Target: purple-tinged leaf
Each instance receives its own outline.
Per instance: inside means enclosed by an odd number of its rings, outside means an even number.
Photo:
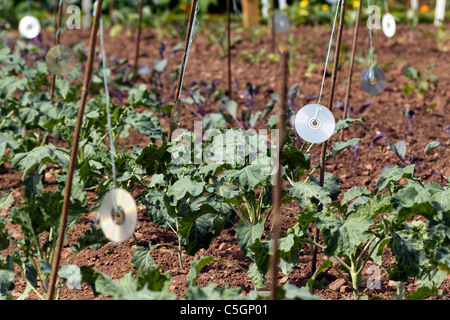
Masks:
[[[446,133],[450,135],[450,125],[446,126],[446,128],[444,130]]]
[[[151,74],[151,69],[148,65],[144,64],[143,66],[142,64],[139,68],[138,74],[141,75],[147,75]]]
[[[384,167],[383,167],[381,171],[382,172],[386,171],[386,170],[394,168],[394,165],[388,165]]]
[[[426,155],[430,155],[434,149],[438,147],[440,144],[440,142],[438,141],[433,141],[429,143],[428,143],[426,147],[425,148],[425,153]]]
[[[374,101],[373,100],[369,100],[365,102],[359,109],[359,113],[361,113],[365,111],[371,104],[373,104]]]
[[[394,151],[399,158],[404,162],[405,162],[406,151],[407,149],[406,142],[402,140],[394,144],[395,148]]]
[[[352,148],[351,146],[351,152],[353,157],[354,167],[357,168],[358,168],[357,163],[357,158],[360,147],[359,148],[359,143],[355,144]]]
[[[419,162],[418,161],[420,160],[420,158],[414,155],[410,155],[410,162],[411,164],[415,164]]]
[[[435,171],[432,172],[433,175],[437,175],[441,177],[442,179],[446,180],[446,177],[439,173]]]
[[[343,104],[345,103],[341,101],[337,101],[336,100],[335,105],[339,110],[344,111],[345,104]]]
[[[318,94],[315,94],[311,95],[306,98],[306,103],[307,103],[318,98],[319,96]]]
[[[165,42],[162,42],[161,45],[158,50],[159,54],[161,59],[163,59],[165,53],[167,48],[167,46]]]
[[[415,114],[414,110],[412,110],[408,108],[404,110],[403,116],[407,119],[414,119],[415,115]]]
[[[371,147],[377,142],[375,141],[378,141],[380,139],[385,137],[386,136],[384,132],[380,132],[378,133],[374,136],[370,145],[368,146]]]
[[[234,82],[235,86],[238,91],[240,91],[240,88],[239,83],[237,79],[237,77],[235,77]]]

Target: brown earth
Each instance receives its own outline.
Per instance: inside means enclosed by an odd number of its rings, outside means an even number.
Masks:
[[[443,185],[450,174],[450,163],[449,134],[444,130],[450,123],[449,109],[450,94],[447,90],[450,84],[449,38],[438,50],[437,41],[426,34],[435,29],[430,25],[420,25],[417,31],[411,32],[407,26],[398,26],[397,33],[394,38],[388,39],[380,31],[374,33],[374,44],[376,59],[380,66],[386,65],[387,89],[380,95],[372,97],[362,91],[359,85],[359,75],[363,68],[361,63],[355,63],[350,100],[353,118],[365,117],[364,123],[350,127],[346,133],[347,138],[357,137],[361,139],[356,168],[351,153],[345,151],[328,163],[326,170],[340,178],[343,192],[354,186],[366,186],[371,190],[384,165],[403,165],[385,143],[378,141],[373,147],[368,146],[377,132],[385,132],[393,143],[404,139],[407,144],[407,159],[412,155],[423,157],[425,146],[431,141],[436,140],[442,143],[420,168],[417,175],[425,181],[434,181]],[[305,104],[306,98],[319,93],[330,30],[329,26],[302,26],[291,31],[299,41],[296,51],[295,67],[289,81],[290,85],[298,83],[302,93],[297,103],[298,109]],[[270,31],[251,42],[248,34],[242,33],[243,39],[232,50],[232,71],[242,88],[247,81],[257,85],[265,83],[264,89],[278,91],[281,86],[279,64],[268,62],[267,55],[270,50]],[[251,263],[250,259],[243,256],[236,241],[235,232],[231,229],[222,231],[221,236],[214,239],[209,249],[200,251],[194,256],[182,255],[184,270],[179,267],[176,251],[168,247],[160,247],[151,252],[157,264],[162,265],[162,272],[169,272],[173,279],[170,290],[182,298],[186,287],[186,277],[190,263],[203,255],[229,260],[246,269]],[[217,45],[206,40],[207,29],[203,34],[196,34],[186,71],[185,88],[193,81],[218,79],[220,90],[227,87],[227,59],[221,56]],[[108,244],[97,250],[84,251],[73,260],[73,264],[90,266],[117,280],[132,270],[131,259],[136,245],[132,239],[119,245]],[[254,287],[243,269],[225,262],[212,262],[203,269],[197,282],[201,286],[211,282],[232,287],[241,287],[244,293],[249,293]],[[421,99],[414,94],[410,97],[405,97],[401,90],[409,82],[403,75],[402,66],[408,65],[422,71],[433,61],[438,66],[430,71],[439,75],[439,85],[437,90],[432,89]],[[166,243],[177,245],[177,239],[172,232],[155,226],[149,219],[144,207],[140,208],[136,234],[139,245]],[[127,58],[133,63],[135,35],[123,33],[105,41],[107,55],[114,54],[118,59]],[[335,97],[335,102],[344,100],[348,76],[348,69],[353,27],[346,26],[343,35],[343,45],[342,54],[348,54],[338,73]],[[337,273],[333,271],[326,271],[319,278],[342,295],[328,290],[315,289],[314,293],[325,299],[335,300],[353,297],[350,288],[342,283]],[[300,254],[300,263],[289,277],[278,275],[280,284],[289,283],[301,287],[309,278],[311,254],[309,247],[305,245]],[[152,68],[160,44],[154,31],[145,29],[142,35],[141,52],[146,55],[140,59],[140,64],[147,64]],[[88,214],[68,233],[61,263],[65,263],[70,253],[70,247],[92,222],[95,216],[94,212]],[[20,173],[7,166],[1,172],[1,190],[20,188],[22,182]],[[64,300],[87,300],[94,299],[91,289],[84,283],[81,290],[63,289],[60,298]],[[62,34],[61,42],[65,44],[88,43],[89,30],[69,30]],[[379,296],[390,300],[397,287],[384,276],[382,280],[381,289],[367,290],[368,296]],[[256,52],[267,47],[266,56],[256,65],[247,61],[239,54],[245,51]],[[368,29],[360,28],[357,56],[368,51]],[[193,121],[200,120],[185,109],[180,127],[192,129]],[[409,131],[409,124],[402,114],[407,107],[415,112],[413,136]],[[134,133],[126,142],[130,146],[137,144],[144,146],[149,141]],[[181,52],[176,52],[169,62],[168,69],[171,73],[181,61]],[[283,212],[283,230],[293,225],[293,213]],[[164,36],[168,51],[182,40],[171,36]],[[328,101],[330,78],[328,74],[325,84],[322,100],[324,104]],[[450,275],[441,286],[444,296],[448,297],[450,293]],[[18,297],[26,286],[17,278],[14,296]],[[404,283],[408,293],[413,291],[419,285],[412,279]],[[312,162],[319,161],[320,146],[312,148]],[[53,42],[51,32],[43,32],[43,42],[49,45]],[[386,268],[395,261],[387,252],[382,268]],[[308,59],[319,65],[307,76]],[[257,108],[264,109],[267,92],[258,101]],[[15,193],[16,198],[15,205],[21,205],[21,189]],[[14,231],[14,235],[20,237],[20,230],[8,223],[7,227]],[[373,100],[372,104],[360,113],[360,107],[369,100]],[[340,118],[342,113],[334,104],[333,111],[336,118]],[[363,274],[362,290],[370,274]],[[52,178],[49,173],[46,186],[51,188]],[[424,114],[425,109],[433,104],[437,106]],[[213,111],[217,106],[210,103],[208,111]],[[0,214],[6,218],[9,212],[3,209]],[[4,256],[14,249],[11,248],[0,253]],[[318,263],[326,259],[320,252]],[[29,299],[38,299],[35,294],[31,293]],[[141,80],[144,84],[148,80],[144,76]],[[336,141],[334,136],[329,142]]]

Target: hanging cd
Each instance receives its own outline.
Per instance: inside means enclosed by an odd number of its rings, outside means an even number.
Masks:
[[[276,15],[274,19],[275,24],[275,28],[278,33],[283,34],[287,33],[289,31],[290,27],[290,22],[288,16],[283,12],[281,12]]]
[[[333,135],[335,128],[335,119],[330,110],[322,105],[316,104],[308,104],[298,111],[295,118],[295,129],[301,138],[308,142],[319,144],[329,139]]]
[[[326,0],[328,3],[333,4],[337,3],[339,0]]]
[[[386,86],[386,79],[385,75],[383,71],[377,67],[372,66],[367,68],[361,73],[360,80],[360,85],[364,91],[371,95],[375,95],[379,94],[385,90]]]
[[[33,16],[26,16],[20,20],[18,28],[19,28],[19,32],[21,36],[27,39],[32,39],[36,38],[39,34],[41,30],[41,26],[39,20]]]
[[[384,15],[382,21],[382,29],[385,35],[385,36],[390,38],[394,36],[396,31],[396,25],[395,18],[390,14],[388,13]]]
[[[56,75],[63,76],[67,75],[74,69],[76,62],[76,57],[73,51],[69,47],[62,45],[58,45],[60,46],[55,46],[50,49],[47,53],[45,58],[45,62],[50,72]]]
[[[122,189],[117,188],[108,192],[103,199],[99,211],[99,223],[106,237],[113,242],[121,242],[125,241],[131,237],[135,229],[137,220],[137,208],[134,200],[130,193]]]

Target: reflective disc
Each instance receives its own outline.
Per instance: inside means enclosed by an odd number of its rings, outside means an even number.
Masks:
[[[335,118],[329,109],[322,105],[316,104],[309,104],[300,109],[297,113],[295,119],[295,128],[300,137],[306,141],[318,144],[328,140],[333,135],[335,128]]]

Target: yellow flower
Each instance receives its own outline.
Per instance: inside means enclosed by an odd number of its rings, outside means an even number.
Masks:
[[[329,5],[325,4],[324,3],[321,7],[322,12],[323,11],[327,11],[329,9]]]
[[[308,6],[309,4],[310,3],[306,0],[304,0],[300,1],[300,4],[299,4],[301,8],[304,8]]]
[[[51,17],[51,16],[50,12],[47,12],[47,10],[44,14],[45,18],[47,18],[47,19]]]
[[[354,1],[353,1],[352,5],[354,8],[358,8],[360,4],[360,1],[356,0]]]
[[[180,3],[179,6],[179,7],[182,11],[186,11],[186,9],[187,9],[185,4],[184,3]]]
[[[425,13],[429,11],[429,6],[427,5],[422,5],[420,8],[420,12],[423,13]]]
[[[304,9],[301,9],[299,12],[300,16],[308,16],[309,14],[308,10]]]

